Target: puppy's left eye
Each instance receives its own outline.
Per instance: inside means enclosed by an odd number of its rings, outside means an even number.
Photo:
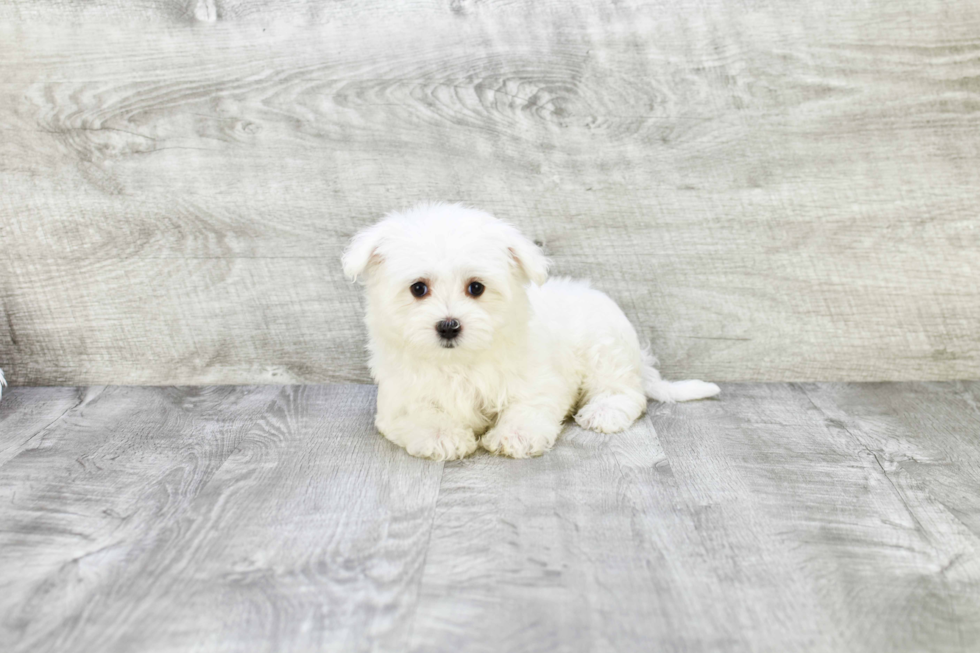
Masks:
[[[483,294],[485,288],[483,284],[477,281],[472,281],[469,285],[467,289],[468,294],[473,297],[478,297]]]

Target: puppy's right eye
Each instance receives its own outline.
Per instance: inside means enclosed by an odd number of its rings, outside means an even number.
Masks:
[[[410,286],[410,290],[414,297],[421,298],[425,296],[428,292],[428,286],[423,282],[419,281],[414,283]]]

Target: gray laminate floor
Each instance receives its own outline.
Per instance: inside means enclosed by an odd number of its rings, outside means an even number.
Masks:
[[[378,436],[372,426],[373,387],[358,386],[155,388],[148,387],[15,388],[0,401],[0,649],[8,652],[219,651],[980,651],[980,383],[960,383],[724,385],[721,399],[682,405],[651,405],[649,414],[627,432],[606,437],[569,426],[553,452],[539,459],[516,461],[482,454],[448,465],[413,459]]]

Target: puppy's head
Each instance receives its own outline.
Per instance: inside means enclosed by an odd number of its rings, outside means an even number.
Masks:
[[[373,338],[381,338],[399,347],[433,355],[454,356],[484,351],[522,332],[527,322],[527,300],[524,288],[528,282],[543,283],[547,276],[548,262],[540,249],[512,226],[484,212],[453,204],[423,204],[407,211],[390,213],[380,222],[359,232],[352,240],[343,257],[344,273],[351,279],[364,278],[368,291],[368,324]]]

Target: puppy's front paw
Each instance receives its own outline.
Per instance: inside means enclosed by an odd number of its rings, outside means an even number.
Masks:
[[[515,458],[524,458],[541,455],[552,447],[561,428],[560,424],[552,424],[548,421],[544,420],[509,418],[506,415],[499,420],[498,424],[483,436],[480,443],[483,448],[492,453],[505,455]]]
[[[446,427],[438,428],[421,429],[410,434],[403,438],[403,445],[408,453],[414,456],[439,461],[444,461],[460,459],[474,452],[477,446],[477,440],[471,429]]]

